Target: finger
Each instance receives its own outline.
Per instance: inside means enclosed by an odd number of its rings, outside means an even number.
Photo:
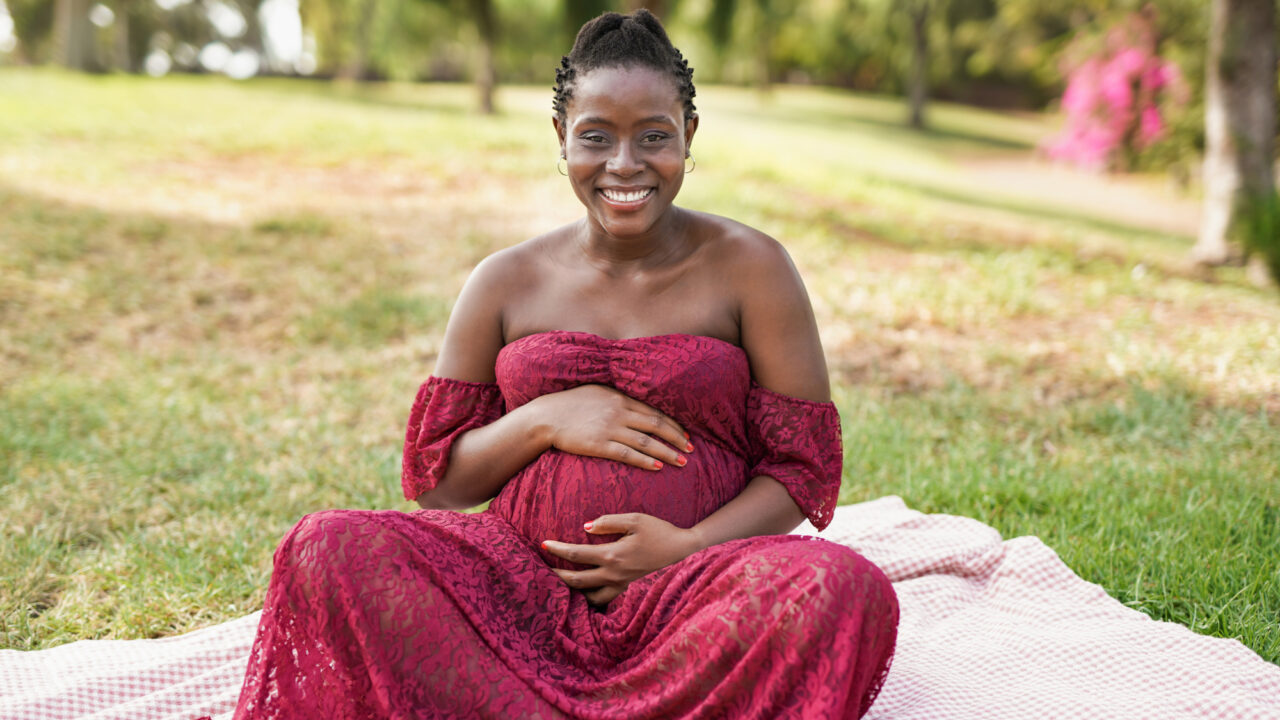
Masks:
[[[601,456],[605,458],[619,461],[629,465],[648,470],[658,470],[666,465],[663,461],[627,443],[617,440],[610,440],[606,444]],[[649,447],[656,452],[663,444],[650,438]]]
[[[603,587],[610,581],[599,568],[583,571],[577,571],[554,569],[554,571],[567,586],[576,589],[590,590]]]
[[[673,465],[681,467],[687,463],[687,458],[682,454],[660,440],[651,435],[633,430],[625,430],[615,441],[627,446],[647,457],[655,459],[665,464]],[[655,465],[654,469],[661,469]]]
[[[628,423],[631,428],[660,438],[676,448],[686,452],[692,451],[689,435],[679,423],[660,411],[636,400],[636,405],[632,406],[632,413]]]
[[[640,519],[638,513],[625,513],[604,515],[584,524],[584,529],[590,534],[628,534],[636,529]]]
[[[587,592],[586,596],[589,602],[595,605],[606,605],[621,594],[622,588],[610,585],[591,592]]]
[[[542,548],[553,555],[577,564],[598,566],[604,563],[608,549],[601,549],[605,545],[591,545],[564,543],[559,541],[547,540],[542,543]]]

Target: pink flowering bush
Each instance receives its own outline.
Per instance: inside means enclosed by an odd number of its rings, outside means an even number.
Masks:
[[[1050,157],[1094,170],[1128,169],[1133,166],[1136,155],[1163,137],[1169,128],[1161,109],[1167,95],[1175,102],[1185,102],[1185,89],[1177,66],[1159,56],[1151,11],[1131,15],[1107,31],[1101,45],[1082,58],[1078,44],[1074,53],[1068,52],[1067,85],[1060,104],[1066,119],[1064,130],[1044,148]]]

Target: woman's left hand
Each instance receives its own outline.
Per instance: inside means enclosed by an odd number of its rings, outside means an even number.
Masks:
[[[625,590],[629,583],[653,571],[675,563],[702,548],[698,533],[691,529],[683,529],[657,517],[641,513],[603,515],[583,526],[591,534],[623,534],[617,541],[596,545],[574,544],[550,540],[543,542],[542,547],[552,554],[574,563],[595,566],[587,570],[553,570],[569,587],[585,591],[588,602],[605,606]]]

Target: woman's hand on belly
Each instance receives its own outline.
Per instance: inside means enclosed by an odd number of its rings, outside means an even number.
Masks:
[[[527,404],[539,412],[539,426],[546,435],[550,446],[568,453],[614,460],[645,469],[658,470],[665,463],[682,466],[688,461],[681,453],[693,451],[689,436],[676,421],[660,411],[607,386],[591,384],[541,396]]]
[[[553,540],[544,541],[541,546],[552,554],[574,563],[596,566],[590,569],[577,571],[553,569],[569,587],[584,591],[592,604],[606,605],[623,592],[631,582],[649,573],[677,562],[702,548],[699,536],[692,530],[680,528],[662,519],[642,513],[603,515],[583,527],[591,534],[622,534],[621,538],[613,542],[595,545],[570,544]]]

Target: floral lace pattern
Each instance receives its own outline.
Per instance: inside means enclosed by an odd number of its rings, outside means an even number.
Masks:
[[[608,384],[673,416],[692,434],[695,448],[686,467],[649,471],[549,450],[510,480],[484,513],[334,510],[308,515],[280,543],[236,718],[857,718],[869,708],[887,671],[896,638],[897,604],[892,587],[879,569],[843,545],[801,536],[755,537],[716,545],[639,579],[603,610],[591,607],[581,592],[569,589],[550,568],[564,564],[537,546],[545,538],[598,543],[612,538],[585,535],[581,522],[607,512],[646,512],[688,528],[734,497],[758,473],[779,479],[815,524],[829,522],[840,477],[839,424],[833,405],[789,398],[752,384],[745,352],[723,341],[688,334],[612,340],[586,333],[552,332],[528,336],[507,345],[499,356],[494,385],[430,378],[415,398],[406,436],[403,481],[406,496],[416,496],[443,475],[454,439],[543,394],[587,383]]]

